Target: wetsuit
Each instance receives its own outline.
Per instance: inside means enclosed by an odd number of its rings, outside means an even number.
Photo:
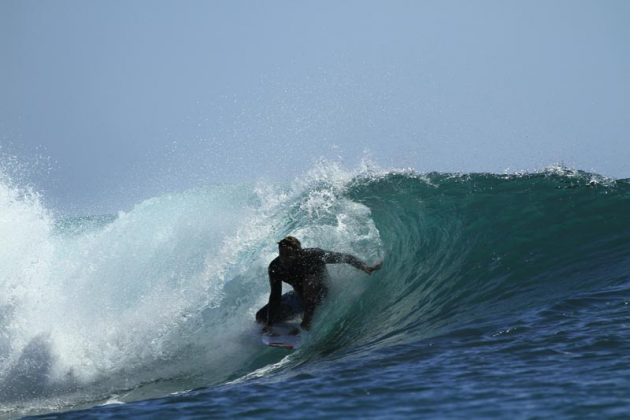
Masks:
[[[326,264],[346,263],[364,271],[366,264],[352,255],[328,251],[317,248],[306,248],[300,250],[295,260],[285,266],[278,257],[271,262],[268,269],[271,291],[268,304],[259,310],[256,315],[256,321],[269,325],[286,320],[304,312],[302,324],[303,328],[309,328],[315,309],[327,294],[328,290],[328,273],[326,269]],[[293,291],[282,295],[282,285],[283,281],[293,286]]]

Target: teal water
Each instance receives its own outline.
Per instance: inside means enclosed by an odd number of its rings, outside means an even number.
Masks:
[[[264,184],[215,186],[152,198],[117,216],[57,218],[34,197],[6,184],[0,200],[5,216],[0,231],[14,246],[1,249],[0,404],[5,417],[42,414],[46,417],[234,416],[275,417],[399,417],[420,416],[443,417],[627,417],[630,413],[630,180],[611,180],[594,174],[560,168],[527,174],[424,174],[366,169],[354,172],[326,163],[286,186]],[[305,245],[350,252],[372,262],[384,259],[383,269],[370,277],[344,266],[330,266],[333,284],[330,298],[319,311],[312,333],[296,353],[261,347],[252,315],[267,300],[266,266],[275,254],[275,241],[287,234],[298,236]]]

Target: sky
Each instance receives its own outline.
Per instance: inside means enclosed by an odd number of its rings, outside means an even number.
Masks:
[[[39,190],[52,207],[69,212],[103,213],[124,209],[152,195],[206,184],[290,180],[308,170],[320,158],[339,161],[351,168],[366,158],[384,168],[412,168],[418,171],[493,172],[536,170],[558,163],[616,178],[630,178],[630,2],[622,0],[439,1],[365,0],[308,1],[24,0],[0,0],[0,168],[9,173],[18,161],[20,176]]]

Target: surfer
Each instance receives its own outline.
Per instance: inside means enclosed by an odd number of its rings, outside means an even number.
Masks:
[[[272,324],[284,321],[303,312],[301,328],[308,331],[316,308],[326,296],[328,291],[328,273],[325,264],[346,263],[369,274],[381,268],[382,263],[370,266],[353,255],[322,250],[318,248],[302,248],[299,240],[292,236],[288,236],[278,242],[279,250],[279,255],[269,264],[268,271],[271,290],[269,302],[256,313],[256,321],[264,325],[263,329],[268,330]],[[293,291],[281,295],[283,281],[287,283],[293,287]]]

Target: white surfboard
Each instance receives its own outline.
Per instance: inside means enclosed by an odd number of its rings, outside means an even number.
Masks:
[[[292,350],[298,349],[301,343],[300,330],[298,324],[288,323],[279,323],[273,325],[270,331],[263,333],[261,337],[262,343],[268,346]]]

